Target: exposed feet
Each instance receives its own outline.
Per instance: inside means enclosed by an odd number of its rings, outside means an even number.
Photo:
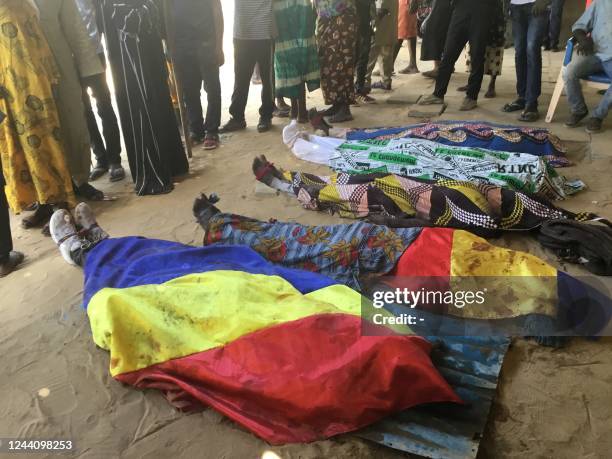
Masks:
[[[243,120],[238,120],[232,117],[225,125],[221,127],[220,132],[222,133],[226,133],[233,132],[246,129],[246,122],[243,118]]]
[[[496,90],[494,86],[489,86],[484,96],[486,98],[495,98],[496,96]]]
[[[8,255],[4,260],[0,262],[0,278],[8,276],[11,272],[15,271],[18,267],[23,261],[24,257],[23,253],[15,251],[11,251]]]
[[[267,159],[264,154],[255,158],[253,162],[252,168],[257,180],[273,188],[283,191],[289,191],[291,185],[284,177],[282,171],[278,169],[271,163]]]
[[[219,201],[219,197],[214,193],[210,195],[210,198],[203,193],[201,193],[199,197],[195,199],[193,206],[193,214],[198,222],[206,232],[210,220],[215,214],[220,213],[220,210],[213,205]]]
[[[438,70],[436,69],[432,69],[434,70],[426,71],[421,73],[422,75],[428,78],[436,79],[438,75]]]

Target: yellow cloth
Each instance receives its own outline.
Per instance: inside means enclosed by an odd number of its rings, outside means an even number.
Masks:
[[[59,136],[59,125],[57,109],[53,98],[52,83],[56,82],[57,74],[53,58],[38,22],[37,13],[28,2],[20,0],[0,0],[0,110],[8,116],[0,126],[0,154],[6,186],[7,199],[13,211],[19,212],[34,202],[47,203],[75,202],[70,176]]]
[[[462,308],[453,308],[453,315],[466,318],[479,319],[494,319],[513,318],[528,314],[544,314],[556,318],[558,301],[557,284],[557,270],[540,259],[528,253],[508,249],[491,245],[484,239],[465,231],[456,230],[453,234],[450,280],[452,291],[474,291],[486,289],[485,296],[485,303],[481,305],[469,305]]]
[[[151,365],[221,346],[244,335],[271,326],[321,313],[342,313],[359,315],[361,311],[361,294],[343,285],[334,285],[303,295],[288,282],[280,277],[234,271],[219,270],[184,276],[159,285],[146,285],[122,289],[104,288],[94,295],[89,304],[88,311],[94,342],[111,353],[110,373],[115,375],[144,368]]]

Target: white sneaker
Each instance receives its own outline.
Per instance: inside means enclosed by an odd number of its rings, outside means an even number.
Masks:
[[[72,250],[77,248],[82,245],[83,240],[78,234],[71,215],[67,210],[60,209],[52,215],[49,226],[52,239],[58,246],[61,254],[65,261],[72,265],[76,265],[71,256]]]

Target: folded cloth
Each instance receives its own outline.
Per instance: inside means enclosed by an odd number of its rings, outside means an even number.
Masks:
[[[582,264],[586,269],[595,274],[608,276],[612,274],[612,229],[608,226],[573,221],[565,219],[556,219],[543,222],[538,237],[539,242],[545,247],[555,251],[560,258],[569,262]],[[609,225],[608,221],[601,219],[599,220]]]

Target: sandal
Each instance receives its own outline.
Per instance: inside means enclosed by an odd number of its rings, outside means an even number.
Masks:
[[[24,229],[29,229],[33,228],[42,227],[49,221],[53,213],[53,207],[49,204],[39,204],[33,214],[29,216],[22,219],[21,224]]]
[[[508,113],[526,109],[525,108],[525,104],[523,101],[517,100],[510,103],[505,104],[502,108],[502,111]]]
[[[82,185],[76,187],[76,194],[85,199],[91,201],[103,201],[105,197],[103,192],[95,188],[89,183],[85,183]]]
[[[203,149],[206,150],[213,150],[218,148],[219,146],[219,136],[215,134],[207,134],[204,140],[203,145]]]

